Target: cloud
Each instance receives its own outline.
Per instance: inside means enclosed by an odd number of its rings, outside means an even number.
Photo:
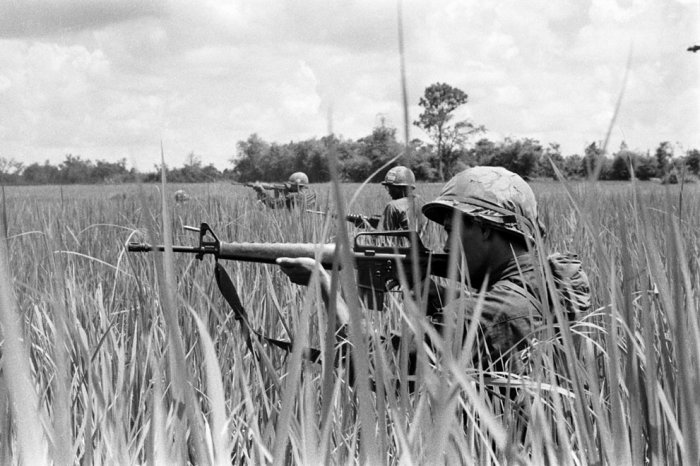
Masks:
[[[0,37],[9,38],[36,38],[81,31],[99,29],[106,26],[130,20],[162,14],[164,10],[164,3],[159,0],[6,0],[0,3]]]
[[[332,109],[334,131],[350,138],[364,137],[382,119],[400,129],[403,123],[395,0],[313,0],[281,3],[273,0],[64,0],[20,0],[0,3],[0,103],[4,111],[0,129],[7,154],[28,160],[61,159],[67,152],[94,159],[130,156],[148,170],[157,161],[159,141],[163,138],[170,164],[179,164],[192,151],[223,168],[235,150],[236,142],[256,132],[265,140],[280,142],[322,136],[328,127],[327,114]],[[697,5],[689,1],[616,0],[506,1],[438,0],[431,2],[404,0],[403,13],[410,118],[414,121],[421,109],[416,104],[425,87],[440,80],[467,91],[470,101],[460,114],[488,127],[492,134],[542,138],[542,142],[560,142],[565,153],[582,152],[585,144],[603,138],[620,91],[631,43],[632,65],[614,137],[626,137],[630,147],[653,147],[663,138],[700,146],[697,128],[700,57],[684,51],[697,37]],[[424,135],[411,126],[411,137]]]

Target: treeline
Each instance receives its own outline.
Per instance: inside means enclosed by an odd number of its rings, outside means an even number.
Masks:
[[[635,152],[624,144],[609,157],[597,142],[586,147],[583,155],[562,156],[559,144],[543,144],[532,138],[509,138],[499,143],[482,138],[471,144],[472,140],[485,132],[485,127],[468,120],[454,121],[455,111],[469,101],[466,93],[448,84],[438,82],[428,86],[418,103],[423,110],[413,124],[427,134],[431,142],[414,139],[406,147],[396,140],[396,129],[381,124],[369,135],[357,140],[344,139],[335,135],[284,144],[270,143],[255,134],[237,143],[235,156],[230,160],[231,167],[221,171],[211,164],[205,166],[194,152],[189,154],[183,167],[177,168],[166,167],[167,177],[171,182],[205,182],[222,180],[253,181],[283,181],[292,173],[301,171],[307,174],[311,182],[324,182],[330,180],[329,155],[332,151],[336,154],[340,176],[345,181],[360,182],[372,177],[372,181],[381,181],[389,167],[398,164],[410,167],[420,181],[443,181],[464,168],[477,165],[503,166],[527,179],[541,177],[556,178],[555,165],[566,179],[594,178],[606,180],[629,180],[633,174],[638,179],[645,180],[655,177],[671,183],[688,172],[698,176],[700,153],[696,148],[677,155],[669,142],[661,142],[654,154]],[[147,182],[160,180],[160,166],[150,173],[140,174],[133,169],[126,169],[126,159],[115,162],[100,161],[94,162],[69,154],[59,166],[35,163],[26,166],[11,159],[0,158],[0,181],[5,184],[46,184]]]
[[[0,157],[0,181],[5,184],[24,184],[28,185],[47,184],[115,184],[137,182],[155,182],[160,181],[161,171],[157,165],[152,172],[140,172],[133,168],[128,169],[125,157],[116,162],[100,160],[95,162],[69,153],[59,165],[52,165],[47,161],[42,164],[38,163],[33,163],[27,166],[14,160]],[[176,168],[166,168],[168,181],[181,183],[214,181],[232,178],[230,170],[219,171],[213,164],[204,166],[195,154],[191,153],[182,167]]]
[[[221,171],[213,165],[203,165],[200,158],[193,153],[189,154],[184,165],[178,168],[166,168],[168,181],[181,183],[229,180],[246,181],[281,181],[293,172],[304,171],[312,182],[324,182],[330,179],[328,156],[331,150],[335,151],[341,176],[344,181],[362,182],[376,172],[373,181],[381,181],[388,167],[379,170],[392,159],[398,157],[392,165],[401,164],[410,167],[420,181],[441,181],[441,165],[434,145],[415,139],[406,148],[396,140],[396,128],[381,126],[374,129],[371,135],[357,140],[344,139],[332,136],[282,144],[267,142],[255,133],[237,144],[236,156],[230,160],[231,167]],[[661,142],[653,154],[632,151],[624,144],[611,155],[605,155],[599,144],[593,143],[586,147],[583,156],[578,154],[563,156],[557,144],[544,145],[535,139],[527,138],[520,139],[510,138],[497,143],[483,137],[468,148],[458,148],[442,159],[442,169],[448,177],[469,166],[480,165],[502,166],[528,179],[539,178],[556,178],[552,161],[567,179],[582,179],[594,175],[603,180],[630,180],[632,171],[639,180],[658,178],[672,183],[681,174],[700,174],[700,151],[693,149],[677,155],[669,142]],[[159,181],[161,168],[155,166],[152,172],[140,173],[133,169],[127,169],[126,159],[113,162],[88,160],[69,154],[58,166],[34,163],[26,166],[13,160],[0,158],[0,177],[3,184],[91,184]]]
[[[509,138],[497,143],[482,137],[472,147],[455,149],[448,158],[441,161],[448,177],[467,167],[477,165],[502,166],[528,179],[541,178],[557,178],[553,163],[566,179],[582,179],[594,176],[602,180],[630,180],[632,171],[637,179],[644,180],[658,178],[672,182],[680,174],[700,174],[700,151],[693,149],[683,154],[674,154],[673,146],[668,142],[661,142],[654,154],[632,151],[623,143],[617,152],[607,156],[598,142],[585,147],[584,155],[563,156],[557,144],[544,145],[535,139],[527,138],[519,139]],[[396,139],[396,129],[378,126],[371,135],[356,141],[345,141],[327,138],[283,145],[266,143],[255,134],[238,143],[238,158],[232,171],[236,179],[243,181],[263,180],[271,181],[281,173],[304,170],[313,182],[327,181],[329,177],[325,154],[331,141],[335,146],[342,178],[347,181],[363,181],[394,157],[401,155],[395,163],[405,165],[413,170],[419,181],[441,181],[440,163],[435,146],[416,139],[412,141],[407,150]],[[387,168],[377,173],[373,181],[381,181]]]

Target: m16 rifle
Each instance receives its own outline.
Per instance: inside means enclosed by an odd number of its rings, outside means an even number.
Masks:
[[[358,214],[348,214],[345,218],[347,222],[352,223],[355,227],[360,228],[371,228],[376,229],[381,221],[382,215],[373,215],[369,216]],[[311,210],[307,209],[306,212],[327,216],[329,214],[326,212],[315,210]],[[335,217],[332,213],[331,216]]]
[[[241,182],[233,181],[232,184],[243,186],[255,189],[259,189],[273,191],[276,193],[285,191],[290,189],[290,185],[287,183],[275,183],[253,182]]]
[[[384,295],[392,284],[399,283],[402,272],[409,284],[413,284],[413,274],[417,271],[421,280],[430,275],[447,277],[449,254],[431,252],[422,243],[419,236],[415,231],[397,231],[363,232],[355,236],[352,253],[360,296],[369,309],[383,310]],[[197,259],[202,259],[207,255],[211,255],[217,260],[231,260],[274,264],[279,257],[296,258],[304,257],[317,259],[324,268],[332,269],[338,250],[336,244],[288,243],[223,242],[218,239],[207,223],[202,223],[198,230],[193,227],[187,228],[199,232],[199,244],[195,246],[173,246],[172,252],[194,254]],[[130,242],[126,248],[130,252],[164,251],[165,247],[161,245],[154,246],[141,242]],[[339,263],[340,267],[350,265]]]

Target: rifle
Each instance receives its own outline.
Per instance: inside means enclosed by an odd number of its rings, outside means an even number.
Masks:
[[[404,273],[408,282],[413,284],[412,275],[415,269],[421,274],[421,280],[429,275],[447,277],[449,254],[433,253],[424,246],[418,234],[413,231],[402,230],[398,231],[364,232],[355,235],[352,254],[357,272],[357,282],[361,298],[370,309],[383,310],[384,293],[388,291],[391,285],[398,283],[400,270]],[[218,259],[274,264],[280,257],[298,258],[302,257],[317,258],[324,268],[331,269],[336,258],[337,246],[333,243],[320,244],[304,243],[275,243],[223,242],[218,239],[207,223],[202,223],[199,229],[190,226],[186,229],[199,231],[199,244],[195,246],[173,246],[172,252],[194,254],[197,259],[202,260],[205,255],[213,255],[218,264]],[[164,246],[160,245],[155,246],[141,242],[129,242],[127,249],[130,252],[164,251]]]
[[[265,190],[269,190],[277,192],[282,191],[289,189],[289,185],[286,183],[273,183],[251,182],[242,182],[232,181],[232,184],[243,186],[251,188],[259,187]]]
[[[373,215],[369,216],[358,214],[348,214],[345,218],[348,222],[352,223],[355,227],[360,228],[377,228],[382,217],[381,215]],[[329,213],[323,211],[311,210],[307,209],[306,212],[322,215],[326,216]],[[332,217],[335,218],[335,214],[331,214]]]

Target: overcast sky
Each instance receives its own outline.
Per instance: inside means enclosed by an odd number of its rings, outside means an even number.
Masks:
[[[92,160],[127,160],[130,165],[149,170],[159,161],[161,139],[168,163],[180,167],[192,151],[204,162],[225,169],[236,152],[236,143],[255,132],[266,141],[284,143],[325,135],[331,123],[334,133],[354,139],[368,135],[383,117],[388,125],[402,128],[402,114],[396,0],[1,0],[0,11],[0,156],[21,161],[60,163],[68,153]],[[582,153],[586,144],[604,139],[622,85],[630,49],[632,58],[629,77],[609,149],[616,152],[623,138],[631,149],[654,150],[661,141],[671,141],[679,152],[700,146],[700,55],[685,50],[699,41],[699,0],[532,0],[528,1],[404,0],[403,7],[407,88],[411,121],[421,112],[417,102],[426,86],[439,81],[463,89],[470,99],[459,116],[487,126],[490,139],[532,137],[544,143],[560,142],[563,154]],[[412,125],[410,138],[427,136]]]

